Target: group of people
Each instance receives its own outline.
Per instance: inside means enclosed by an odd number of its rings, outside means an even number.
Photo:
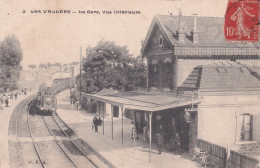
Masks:
[[[180,148],[181,143],[181,139],[178,133],[176,133],[175,136],[171,136],[169,143],[167,144],[167,148],[170,149],[175,149],[175,153],[176,155],[180,155],[181,153],[181,146]],[[157,133],[157,141],[158,153],[161,154],[161,149],[164,144],[164,139],[162,133]]]
[[[100,116],[99,117],[95,116],[93,117],[92,128],[92,132],[94,128],[96,133],[97,131],[98,133],[98,126],[101,126],[102,124],[102,120]]]
[[[71,107],[74,108],[76,104],[76,107],[79,111],[81,108],[80,101],[75,99],[71,99]]]
[[[169,141],[166,145],[168,150],[175,150],[175,154],[178,155],[182,154],[181,153],[181,138],[179,134],[177,133],[171,136]],[[157,131],[159,132],[154,135],[156,135],[156,139],[158,151],[158,152],[160,155],[162,151],[162,147],[163,147],[165,143],[164,144],[165,140],[162,131]],[[148,143],[149,141],[149,132],[147,127],[145,125],[143,128],[142,140],[144,143]],[[131,123],[132,125],[131,138],[134,139],[139,139],[139,136],[136,129],[135,128],[133,120]]]
[[[1,102],[0,106],[1,104],[0,108],[3,109],[4,105],[6,107],[9,107],[10,99],[17,99],[18,95],[24,94],[25,96],[27,93],[27,89],[23,89],[25,88],[21,89],[21,93],[19,89],[10,91],[9,89],[8,89],[2,93],[1,97],[0,98],[0,104]],[[31,92],[31,89],[30,90]]]

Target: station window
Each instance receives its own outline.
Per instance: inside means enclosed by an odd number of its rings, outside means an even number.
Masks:
[[[162,34],[159,38],[159,46],[162,47],[163,45],[163,38]]]
[[[164,66],[165,73],[171,73],[172,68],[171,64],[171,60],[168,56],[164,61],[165,65]]]
[[[113,106],[113,117],[119,117],[119,107],[117,106]]]
[[[238,121],[239,119],[238,124],[239,124],[238,127],[238,132],[240,133],[239,136],[239,140],[242,141],[249,141],[253,140],[252,133],[252,125],[253,127],[252,122],[253,116],[249,114],[243,114],[239,116]]]

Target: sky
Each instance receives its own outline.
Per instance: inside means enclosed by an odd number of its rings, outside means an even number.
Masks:
[[[197,14],[200,16],[210,16],[223,17],[227,6],[227,0],[161,0],[76,0],[28,0],[24,1],[20,0],[0,0],[0,42],[9,34],[15,34],[18,38],[21,44],[23,51],[22,67],[26,67],[30,64],[51,63],[59,62],[64,63],[69,63],[75,61],[79,61],[80,55],[80,46],[82,45],[84,55],[86,47],[96,45],[98,41],[103,40],[113,41],[117,44],[123,46],[127,45],[130,53],[136,56],[140,54],[141,45],[141,41],[144,40],[154,16],[160,14],[170,15],[170,13],[177,15],[180,7],[183,15],[188,15]],[[115,10],[123,10],[140,11],[142,14],[130,15],[102,14],[103,11],[113,11]],[[44,14],[42,10],[70,10],[71,14]],[[80,14],[78,10],[85,11],[99,11],[101,14]],[[41,10],[42,13],[31,13],[31,10]],[[73,10],[77,13],[72,13]]]

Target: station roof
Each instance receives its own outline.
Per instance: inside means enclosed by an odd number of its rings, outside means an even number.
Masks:
[[[83,93],[83,95],[95,100],[100,101],[121,107],[128,109],[138,110],[149,111],[153,112],[156,111],[168,109],[182,106],[189,105],[192,103],[199,103],[201,102],[201,98],[194,98],[189,95],[179,95],[178,96],[176,92],[165,92],[151,91],[149,92],[143,91],[121,92],[117,91],[112,90],[108,91],[102,91],[96,94],[87,94]]]
[[[244,65],[240,63],[231,61],[218,61],[208,65],[198,66],[194,68],[194,69],[179,88],[181,90],[192,89],[196,89],[202,91],[223,91],[242,90],[246,91],[255,90],[260,90],[260,78],[256,78],[260,76],[260,68],[256,66],[253,67]]]
[[[225,20],[224,17],[208,17],[196,16],[197,18],[197,22],[196,27],[198,31],[199,35],[199,44],[202,46],[235,46],[239,45],[245,47],[256,47],[256,44],[259,48],[260,47],[260,43],[235,43],[227,42],[224,35],[224,24]],[[156,23],[161,25],[173,45],[191,45],[192,43],[191,33],[193,29],[194,23],[194,16],[181,16],[181,27],[183,30],[185,34],[184,43],[179,43],[178,41],[177,32],[179,28],[179,16],[161,15],[157,15],[154,19]]]
[[[194,16],[184,16],[158,15],[154,17],[154,18],[151,24],[143,44],[142,52],[144,55],[146,48],[149,49],[148,44],[153,32],[155,25],[157,25],[165,37],[169,41],[171,45],[175,47],[176,54],[182,54],[186,55],[192,52],[191,56],[192,55],[205,55],[205,51],[207,56],[207,54],[215,55],[216,54],[220,56],[222,52],[226,53],[223,55],[232,55],[236,54],[249,55],[259,55],[259,51],[260,43],[247,43],[238,41],[234,42],[226,41],[224,33],[224,27],[225,17],[210,17],[196,16],[197,20],[196,28],[198,32],[199,36],[198,43],[193,43],[192,33],[194,25]],[[178,36],[177,32],[180,26],[179,18],[181,18],[181,27],[184,33],[184,42],[178,42]],[[194,50],[184,53],[183,52],[178,50],[183,48],[183,47],[192,47]],[[199,50],[202,48],[209,48],[211,51]],[[233,50],[227,51],[229,47]],[[196,48],[199,51],[195,51]]]

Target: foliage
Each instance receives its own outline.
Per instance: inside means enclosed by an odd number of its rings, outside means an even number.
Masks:
[[[61,64],[59,63],[54,63],[53,66],[60,67]]]
[[[19,40],[14,35],[10,35],[9,37],[8,35],[0,45],[0,78],[0,86],[4,88],[5,89],[9,88],[12,89],[17,88],[17,82],[19,79],[20,75],[20,71],[22,68],[20,64],[20,63],[22,59],[22,51]]]
[[[28,65],[29,68],[34,69],[37,67],[35,64],[32,64]]]
[[[52,64],[48,62],[47,64],[47,68],[49,68],[53,65]]]
[[[83,70],[84,72],[81,77],[82,81],[82,90],[88,93],[95,93],[100,91],[106,88],[112,88],[117,90],[128,91],[134,90],[136,87],[145,86],[146,84],[145,69],[145,65],[140,57],[135,58],[130,55],[127,49],[127,46],[121,46],[117,45],[113,42],[107,41],[100,41],[97,46],[92,48],[88,48],[86,53],[87,57],[84,59]],[[77,80],[79,87],[79,81],[80,77],[78,75]]]
[[[42,68],[47,69],[47,65],[45,64],[40,64],[39,67]]]

